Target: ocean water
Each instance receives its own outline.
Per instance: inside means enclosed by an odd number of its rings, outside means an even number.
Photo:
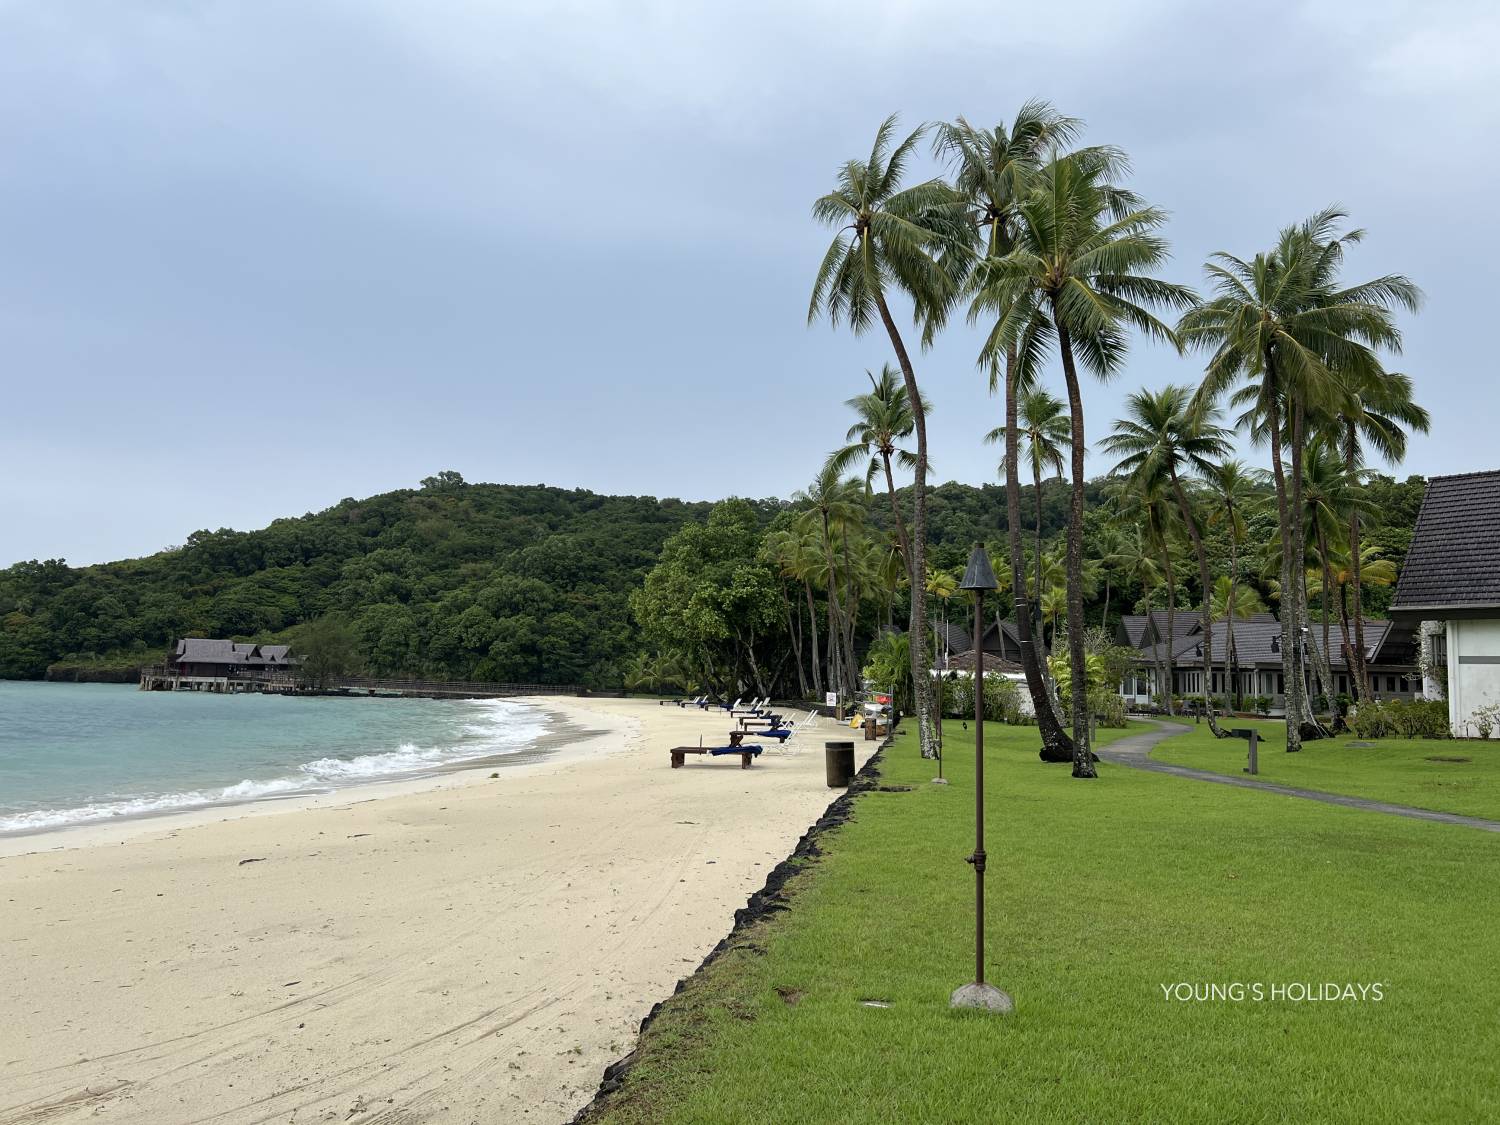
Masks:
[[[547,728],[545,713],[534,705],[508,700],[353,699],[142,692],[130,685],[56,684],[0,681],[0,836],[167,812],[322,792],[353,784],[426,776],[463,765],[472,766],[527,750]]]

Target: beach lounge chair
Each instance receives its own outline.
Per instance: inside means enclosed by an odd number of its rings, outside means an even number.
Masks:
[[[740,730],[749,730],[753,728],[772,729],[783,726],[784,716],[776,713],[762,713],[757,715],[745,714],[740,715],[738,719]]]
[[[737,705],[729,709],[732,715],[745,714],[760,716],[769,706],[770,696],[753,700],[748,706],[742,708]]]
[[[706,695],[701,695],[692,699],[680,699],[673,702],[682,709],[691,706],[702,706],[707,697]]]
[[[753,759],[761,754],[764,748],[758,745],[743,743],[743,732],[735,732],[730,735],[730,744],[726,746],[711,747],[699,746],[683,746],[671,748],[671,768],[675,769],[684,766],[686,754],[704,754],[714,757],[737,755],[741,758],[741,769],[749,769]]]

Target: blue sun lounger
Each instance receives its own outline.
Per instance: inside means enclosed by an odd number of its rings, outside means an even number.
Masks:
[[[761,754],[764,748],[758,745],[745,744],[741,741],[743,733],[737,732],[730,735],[731,739],[730,745],[717,747],[693,746],[680,746],[671,749],[671,767],[675,769],[684,766],[686,754],[706,754],[712,757],[731,755],[738,755],[741,759],[742,768],[749,768],[753,759]]]

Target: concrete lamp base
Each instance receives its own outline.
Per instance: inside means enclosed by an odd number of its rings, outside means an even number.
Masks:
[[[970,983],[959,988],[952,993],[950,1001],[950,1008],[972,1008],[1004,1015],[1014,1011],[1014,1002],[1009,994],[987,983]]]
[[[932,783],[935,784],[945,785],[949,784],[948,779],[939,777],[932,779]]]

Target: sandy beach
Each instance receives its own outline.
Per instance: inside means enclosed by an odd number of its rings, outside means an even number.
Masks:
[[[837,793],[824,786],[822,740],[835,734],[826,720],[793,755],[769,749],[751,771],[731,759],[690,759],[684,769],[669,769],[667,747],[723,736],[729,720],[643,700],[541,700],[562,722],[563,746],[528,763],[309,798],[8,840],[0,860],[0,938],[4,951],[5,1020],[0,1021],[0,1125],[28,1122],[339,1122],[370,1123],[563,1121],[590,1098],[604,1066],[628,1050],[640,1020],[728,932],[733,914]],[[861,763],[875,744],[855,741]]]

